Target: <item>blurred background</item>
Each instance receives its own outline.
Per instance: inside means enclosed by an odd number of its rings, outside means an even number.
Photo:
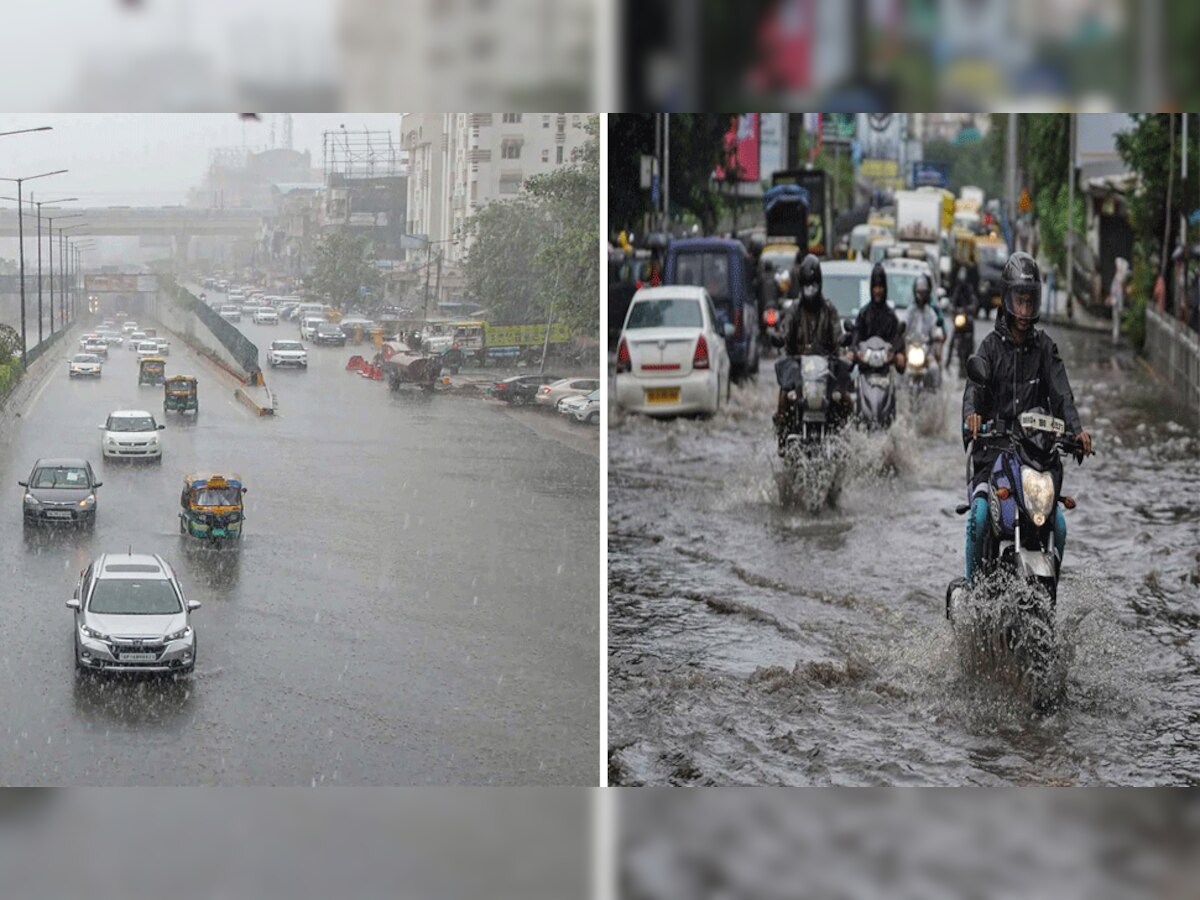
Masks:
[[[471,108],[550,108],[577,111],[593,108],[592,75],[595,52],[595,0],[119,0],[45,0],[36,4],[10,5],[4,22],[10,39],[0,64],[0,100],[8,111],[229,111],[235,109],[285,109],[293,112],[368,111],[420,107],[444,110]]]
[[[1025,110],[1072,107],[1104,110],[1194,107],[1197,99],[1197,64],[1189,42],[1200,20],[1200,6],[1181,0],[774,0],[748,0],[735,4],[706,0],[622,0],[620,27],[620,109],[625,110],[761,109],[872,112],[902,109],[960,111],[1019,108]]]

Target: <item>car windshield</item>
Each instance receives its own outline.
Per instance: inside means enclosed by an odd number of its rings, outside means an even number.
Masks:
[[[84,488],[88,486],[88,478],[86,469],[80,467],[66,466],[40,467],[35,473],[30,485],[35,488]]]
[[[729,273],[729,255],[722,251],[680,253],[676,262],[674,283],[705,287],[714,301],[729,301],[731,297]]]
[[[303,350],[302,344],[298,342],[288,341],[277,341],[272,344],[272,348],[276,350],[295,351]]]
[[[71,361],[78,363],[95,363],[99,362],[99,358],[97,356],[89,354],[76,354]]]
[[[108,419],[107,430],[114,432],[144,432],[156,430],[156,424],[152,416],[123,416],[119,417],[113,416]]]
[[[833,304],[841,317],[855,316],[860,307],[869,300],[869,274],[853,275],[826,274],[823,279],[822,291]],[[889,294],[891,289],[889,277]]]
[[[586,399],[590,401],[598,401],[600,394],[599,388],[586,395]]]
[[[171,615],[182,611],[182,605],[170,582],[162,578],[144,579],[98,579],[93,590],[88,609],[94,614],[121,615]]]
[[[918,273],[914,271],[897,271],[893,270],[887,272],[888,292],[888,298],[892,303],[895,309],[905,309],[911,304],[913,285]]]
[[[637,300],[631,307],[626,325],[627,330],[662,327],[702,327],[703,321],[699,300],[691,299],[662,298]]]
[[[227,506],[238,506],[240,502],[240,492],[238,488],[229,487],[225,488],[201,488],[194,495],[193,504],[202,507]]]
[[[1001,245],[977,244],[978,258],[980,262],[997,263],[1004,263],[1007,259],[1009,254],[1006,246]]]
[[[786,272],[790,271],[795,259],[796,250],[781,250],[765,252],[762,255],[760,264],[769,261],[773,264],[775,273]]]

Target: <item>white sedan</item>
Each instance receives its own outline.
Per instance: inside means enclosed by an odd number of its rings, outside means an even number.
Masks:
[[[708,292],[700,287],[676,285],[641,289],[633,297],[617,347],[616,378],[616,402],[621,409],[656,416],[687,414],[714,414],[729,395],[730,362],[725,344],[726,333],[733,335],[732,323],[721,324]]]
[[[137,344],[136,350],[138,359],[149,357],[156,357],[160,355],[160,347],[157,339],[146,338]]]
[[[535,404],[546,407],[557,409],[561,401],[570,397],[587,395],[601,386],[597,378],[568,378],[540,387],[534,397]]]
[[[103,458],[146,458],[161,461],[162,447],[158,432],[165,429],[165,425],[158,424],[150,412],[142,410],[118,410],[109,415],[106,423],[98,427],[102,432],[101,446]]]
[[[97,355],[89,353],[78,353],[73,356],[69,363],[69,377],[93,377],[100,378],[102,374],[102,361]]]

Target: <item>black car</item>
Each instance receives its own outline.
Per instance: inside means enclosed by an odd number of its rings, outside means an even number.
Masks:
[[[317,326],[313,339],[314,343],[319,344],[326,344],[340,346],[345,346],[346,342],[346,336],[338,325],[330,323],[323,323]]]
[[[561,380],[561,376],[553,374],[537,374],[513,376],[493,384],[491,391],[492,396],[513,405],[522,406],[532,402],[539,387]]]
[[[76,458],[47,458],[37,460],[27,481],[18,482],[25,490],[23,500],[23,520],[26,527],[42,524],[51,525],[82,525],[88,528],[95,526],[97,500],[95,492],[101,486],[88,460]]]

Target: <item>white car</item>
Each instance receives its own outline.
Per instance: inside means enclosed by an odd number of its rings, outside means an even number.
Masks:
[[[148,357],[156,357],[160,355],[158,339],[151,339],[147,338],[137,343],[137,358],[140,359]]]
[[[138,329],[138,324],[134,321],[126,321],[122,326],[122,331],[127,335],[137,331]]]
[[[306,349],[301,342],[292,340],[276,340],[271,343],[267,353],[268,364],[273,368],[289,366],[307,369],[308,362]]]
[[[548,385],[541,386],[535,395],[534,400],[537,405],[557,409],[560,402],[570,397],[586,395],[600,388],[599,379],[573,378],[566,378]]]
[[[110,414],[106,423],[98,427],[102,431],[101,446],[103,458],[147,458],[162,461],[162,446],[158,432],[165,429],[164,425],[158,424],[150,412],[142,410],[118,410]]]
[[[617,346],[616,379],[616,402],[624,410],[658,416],[699,413],[713,415],[729,395],[730,362],[724,338],[733,334],[733,323],[721,325],[709,293],[702,287],[676,285],[641,289],[633,296]]]
[[[322,317],[310,316],[303,319],[300,326],[300,336],[302,340],[315,340],[316,330],[319,325],[327,324],[327,320]]]
[[[99,356],[89,353],[78,353],[73,356],[69,362],[69,377],[73,378],[79,376],[100,378],[102,374],[102,362]]]
[[[141,331],[135,331],[129,334],[128,341],[126,345],[127,349],[132,351],[136,351],[142,342],[146,341],[147,337],[145,333]]]
[[[159,336],[158,338],[148,339],[155,342],[158,347],[158,355],[165,357],[170,354],[170,344],[168,340]]]
[[[278,313],[275,309],[268,307],[261,307],[254,313],[253,320],[255,324],[267,324],[276,325],[279,321]]]
[[[600,421],[600,390],[597,389],[586,395],[579,395],[566,398],[560,401],[557,408],[561,414],[566,415],[579,422],[583,422],[590,425],[598,425]]]
[[[240,322],[241,318],[241,311],[239,306],[232,304],[225,304],[220,307],[219,315],[228,321],[235,322]]]

